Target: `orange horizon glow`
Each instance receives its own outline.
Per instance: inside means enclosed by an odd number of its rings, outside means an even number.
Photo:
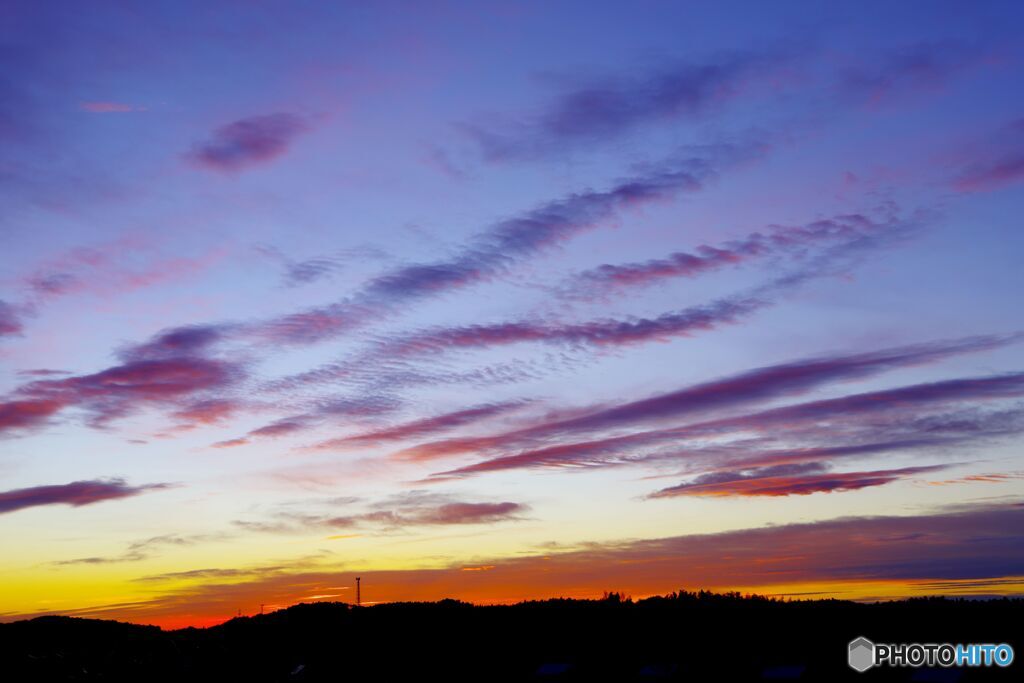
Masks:
[[[392,603],[413,602],[437,602],[444,599],[456,599],[479,606],[513,605],[534,600],[563,599],[596,600],[613,591],[633,601],[669,595],[675,591],[726,593],[737,592],[745,596],[759,596],[793,601],[834,599],[870,603],[926,597],[970,597],[979,593],[967,585],[963,589],[938,592],[921,587],[920,582],[894,581],[866,581],[853,584],[796,583],[760,586],[741,585],[701,586],[661,591],[649,591],[611,588],[598,591],[590,589],[552,593],[526,597],[521,595],[503,596],[501,587],[495,587],[495,594],[474,594],[456,589],[438,594],[425,585],[422,590],[397,590],[393,596],[363,601],[363,607]],[[252,617],[260,614],[258,604],[256,608],[214,613],[194,612],[141,616],[134,612],[102,607],[75,610],[68,616],[107,619],[142,625],[157,626],[166,631],[189,627],[206,628],[224,623],[236,617]],[[317,603],[343,603],[355,607],[354,601],[323,598],[288,601],[279,599],[264,604],[266,614],[300,604]],[[1024,577],[1004,577],[1003,590],[1024,595]],[[265,600],[255,586],[250,594],[242,593],[234,596],[248,601]],[[41,615],[6,616],[1,621],[12,621]]]

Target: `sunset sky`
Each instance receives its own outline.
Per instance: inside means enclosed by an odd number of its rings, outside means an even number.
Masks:
[[[1024,594],[1024,40],[1021,2],[373,2],[94,2],[0,3],[0,621],[56,612],[163,625],[204,625],[312,599],[354,602],[357,575],[365,603],[450,597],[484,603],[621,591],[635,598],[697,588],[865,600],[925,594]]]

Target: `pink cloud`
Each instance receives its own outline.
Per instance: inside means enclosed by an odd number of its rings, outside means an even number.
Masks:
[[[146,111],[146,107],[139,107],[123,103],[110,101],[86,101],[78,103],[81,110],[93,113],[120,113]]]
[[[1008,153],[1001,157],[972,167],[966,171],[957,179],[953,183],[953,187],[962,192],[975,192],[994,191],[1024,180],[1024,151]]]
[[[210,393],[224,391],[247,375],[243,364],[204,355],[220,337],[215,328],[186,327],[167,329],[146,343],[125,348],[119,354],[123,362],[94,373],[31,381],[16,388],[7,402],[0,404],[0,431],[40,426],[51,416],[68,407],[78,407],[92,414],[94,426],[149,406],[169,407],[180,418],[183,410],[197,418],[202,411],[224,411],[227,404],[215,402]]]
[[[67,404],[61,399],[31,399],[29,400],[17,400],[0,403],[0,432],[39,426],[62,409]]]
[[[22,284],[29,290],[37,304],[53,298],[78,294],[109,296],[151,287],[198,275],[226,256],[226,250],[222,247],[211,248],[195,256],[166,255],[150,238],[128,234],[111,242],[68,250],[38,264],[22,278]]]

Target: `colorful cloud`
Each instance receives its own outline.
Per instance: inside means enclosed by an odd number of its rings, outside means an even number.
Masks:
[[[109,479],[105,480],[95,480],[77,481],[61,485],[48,485],[17,489],[0,492],[0,513],[9,513],[31,507],[61,504],[79,507],[109,500],[114,500],[136,496],[147,491],[165,489],[170,484],[150,484],[135,486],[128,485],[123,479]]]

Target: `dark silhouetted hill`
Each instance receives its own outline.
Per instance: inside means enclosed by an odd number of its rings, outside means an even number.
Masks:
[[[211,628],[164,631],[157,628],[108,621],[51,616],[0,625],[0,681],[359,681],[664,680],[697,681],[787,679],[798,680],[947,681],[1022,680],[1019,660],[1008,670],[953,669],[932,671],[880,667],[859,675],[846,665],[846,645],[861,634],[876,642],[1010,642],[1020,656],[1024,599],[977,600],[928,598],[870,604],[831,600],[786,601],[736,593],[680,592],[636,601],[612,592],[601,600],[554,599],[503,606],[477,606],[453,600],[430,603],[392,603],[360,608],[341,603],[301,604],[265,615],[236,618]]]

